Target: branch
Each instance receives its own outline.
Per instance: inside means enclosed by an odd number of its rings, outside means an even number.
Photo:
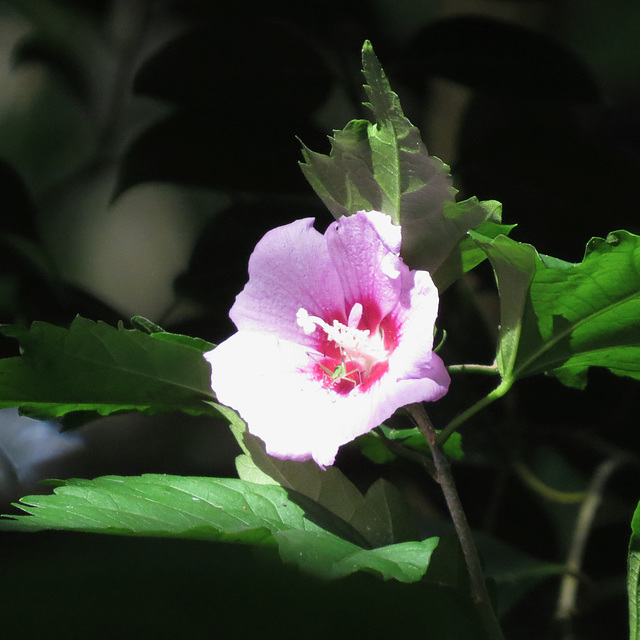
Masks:
[[[407,409],[418,427],[425,437],[431,450],[436,470],[436,479],[441,486],[466,562],[470,578],[472,597],[488,637],[494,640],[505,640],[491,604],[479,558],[468,522],[458,495],[450,468],[449,461],[441,447],[437,442],[437,434],[422,404],[408,405]]]
[[[456,373],[460,372],[463,373],[467,372],[472,373],[476,373],[488,375],[499,375],[499,371],[496,363],[491,365],[469,364],[465,364],[451,365],[447,366],[447,370],[451,373]]]
[[[567,640],[573,637],[571,622],[576,610],[576,602],[578,590],[580,573],[585,549],[597,510],[602,498],[607,481],[616,469],[621,465],[635,461],[635,457],[622,452],[603,461],[597,468],[589,484],[585,499],[580,507],[566,563],[566,573],[562,580],[556,610],[555,617],[563,627],[563,637]]]

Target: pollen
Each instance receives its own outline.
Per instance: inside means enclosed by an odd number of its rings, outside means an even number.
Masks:
[[[310,355],[314,363],[315,378],[322,381],[323,385],[340,393],[348,393],[368,380],[373,370],[381,370],[380,364],[386,365],[390,352],[385,348],[384,333],[381,328],[372,333],[369,329],[357,329],[363,317],[363,305],[355,302],[349,313],[347,325],[335,319],[330,324],[318,316],[310,315],[306,309],[300,308],[296,315],[297,323],[307,335],[311,335],[319,328],[325,335],[331,349],[325,350],[335,354]]]

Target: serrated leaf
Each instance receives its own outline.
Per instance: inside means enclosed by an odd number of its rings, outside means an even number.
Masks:
[[[315,531],[320,528],[304,517],[303,509],[290,501],[286,491],[276,486],[255,485],[234,479],[200,478],[148,474],[138,477],[105,476],[93,480],[75,479],[61,482],[52,495],[24,497],[17,505],[30,516],[11,516],[12,520],[1,521],[3,529],[30,531],[47,529],[74,530],[122,535],[153,536],[204,539],[275,546],[274,533],[291,528],[308,528]]]
[[[378,547],[412,538],[412,518],[405,506],[403,497],[392,486],[384,488],[387,494],[393,494],[398,504],[392,509],[379,494],[381,487],[372,486],[364,497],[357,488],[335,465],[322,470],[313,460],[303,461],[282,460],[268,455],[261,440],[245,431],[241,443],[246,453],[236,460],[237,471],[242,479],[260,483],[275,483],[309,498],[352,528],[372,547]],[[238,437],[239,432],[236,428],[234,434]]]
[[[155,339],[178,345],[181,345],[198,351],[201,353],[214,349],[215,345],[203,339],[186,335],[171,333],[164,330],[160,332],[149,334]]]
[[[610,233],[607,239],[595,238],[588,243],[583,262],[576,264],[538,255],[533,247],[502,237],[490,241],[475,237],[487,253],[497,275],[502,311],[498,362],[503,379],[512,380],[544,372],[555,375],[566,385],[584,389],[588,367],[594,366],[605,367],[615,374],[640,379],[640,237],[624,231]]]
[[[138,330],[142,332],[150,335],[156,333],[162,333],[166,331],[163,328],[152,321],[142,316],[136,315],[131,318],[130,322],[132,327],[132,328]]]
[[[335,217],[352,214],[359,210],[377,210],[386,213],[403,228],[403,256],[412,266],[427,270],[434,275],[447,258],[465,238],[466,231],[479,226],[488,219],[500,223],[498,202],[479,203],[476,198],[454,204],[455,192],[448,166],[438,159],[429,155],[418,130],[404,115],[397,95],[392,91],[388,80],[369,42],[365,42],[362,53],[363,71],[366,81],[365,88],[376,124],[363,120],[353,120],[341,131],[334,131],[329,155],[320,154],[303,145],[303,162],[301,167],[308,181]],[[448,284],[460,275],[461,256],[457,252],[440,279]]]
[[[408,219],[403,226],[403,231],[410,242],[403,242],[403,255],[411,266],[429,271],[432,275],[438,287],[442,291],[464,273],[480,263],[473,261],[480,256],[474,252],[469,253],[469,248],[467,232],[480,227],[484,223],[492,223],[497,226],[501,221],[501,204],[495,201],[479,201],[474,197],[460,202],[445,202],[441,210],[434,209],[416,212],[418,217]],[[491,233],[496,231],[495,226],[490,225],[485,228]]]
[[[418,581],[425,573],[433,550],[437,544],[437,538],[367,550],[324,529],[306,517],[308,505],[300,506],[292,498],[292,493],[279,486],[255,484],[236,479],[182,477],[150,474],[137,477],[106,476],[92,480],[71,479],[54,489],[54,495],[24,497],[18,506],[30,515],[9,516],[0,522],[3,530],[34,531],[49,529],[82,531],[121,535],[185,538],[271,546],[278,545],[283,559],[313,573],[330,578],[342,577],[361,570],[377,572],[385,579],[393,578],[406,582]]]
[[[19,407],[24,413],[41,418],[57,418],[73,412],[96,412],[103,416],[120,411],[139,411],[150,413],[179,410],[194,414],[205,413],[218,413],[210,386],[210,369],[196,343],[178,337],[175,342],[169,340],[167,333],[151,336],[135,330],[117,329],[105,324],[77,317],[68,330],[41,322],[34,322],[30,329],[13,325],[4,325],[0,330],[5,335],[19,340],[23,356],[0,360],[0,408]]]
[[[328,578],[340,578],[362,570],[377,572],[385,580],[392,578],[404,582],[416,582],[424,576],[432,554],[438,543],[438,538],[433,537],[421,542],[408,542],[385,546],[369,550],[363,550],[337,537],[329,541],[320,534],[310,531],[291,530],[277,534],[282,560],[298,563],[303,569],[320,576]]]
[[[629,610],[629,616],[630,640],[640,640],[640,503],[639,503],[632,519],[631,525],[632,533],[629,546],[628,559],[627,587]]]
[[[365,89],[377,124],[362,119],[349,122],[343,131],[336,131],[331,141],[332,149],[329,157],[303,148],[304,163],[300,164],[308,180],[336,218],[364,209],[375,209],[390,215],[396,224],[411,225],[410,220],[423,218],[430,209],[441,210],[444,202],[452,202],[455,192],[447,166],[438,159],[429,156],[417,128],[404,116],[398,97],[392,90],[370,43],[366,41],[362,53],[363,72],[366,80]]]

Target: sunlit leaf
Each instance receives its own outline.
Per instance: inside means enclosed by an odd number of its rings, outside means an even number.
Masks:
[[[4,530],[34,531],[46,529],[68,530],[123,535],[184,538],[251,544],[263,546],[278,546],[283,560],[296,564],[305,570],[329,578],[339,578],[361,570],[377,573],[386,580],[392,578],[405,582],[414,582],[424,575],[438,538],[365,549],[330,532],[308,518],[309,505],[304,498],[278,486],[251,483],[236,479],[202,478],[155,475],[145,475],[138,477],[107,476],[91,480],[70,480],[61,482],[52,495],[25,497],[18,506],[30,515],[3,520],[0,525]]]
[[[492,241],[472,233],[472,238],[487,254],[495,273],[501,301],[501,312],[499,336],[500,340],[497,361],[500,372],[503,377],[511,375],[519,347],[522,328],[522,321],[530,285],[536,270],[536,262],[540,260],[534,247],[512,241],[504,236],[499,236]]]
[[[382,464],[395,460],[397,455],[390,450],[384,440],[394,442],[406,449],[430,457],[431,455],[430,448],[424,436],[418,428],[395,429],[382,424],[378,429],[361,436],[354,442],[362,453],[374,462]],[[444,450],[447,456],[457,460],[463,458],[462,439],[461,434],[456,432],[450,435],[444,444]]]
[[[500,292],[502,312],[498,361],[502,377],[513,380],[543,372],[555,375],[566,385],[581,388],[586,385],[588,368],[592,366],[604,367],[618,375],[640,379],[640,237],[624,231],[610,233],[606,239],[594,238],[588,243],[583,262],[576,264],[537,254],[534,248],[503,237],[491,241],[475,238],[487,253],[496,273]]]
[[[4,325],[0,330],[4,335],[19,339],[22,356],[0,360],[0,407],[18,407],[33,417],[56,418],[73,412],[90,411],[105,415],[120,411],[141,411],[147,413],[179,410],[194,414],[203,413],[217,413],[210,402],[214,400],[210,385],[210,368],[203,358],[199,341],[192,343],[188,337],[178,337],[171,342],[166,333],[151,336],[136,330],[125,330],[77,317],[68,329],[36,321],[30,329],[13,325]]]
[[[260,483],[276,483],[305,496],[321,506],[358,532],[367,543],[374,547],[405,541],[416,537],[412,518],[402,495],[388,482],[380,480],[373,485],[365,495],[334,465],[322,470],[313,460],[303,461],[282,460],[268,455],[261,440],[245,432],[241,441],[246,453],[238,458],[236,462],[239,475],[242,479]],[[233,432],[238,436],[237,427]]]

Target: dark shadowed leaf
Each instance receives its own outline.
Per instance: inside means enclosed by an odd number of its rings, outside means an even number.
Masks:
[[[126,635],[137,638],[264,638],[266,630],[277,630],[277,637],[284,639],[325,640],[329,629],[332,638],[395,638],[400,618],[404,636],[421,637],[427,619],[430,637],[451,640],[486,640],[477,623],[467,591],[450,589],[423,581],[409,585],[394,580],[383,582],[361,572],[338,581],[324,581],[299,571],[295,565],[281,566],[274,554],[262,549],[257,555],[250,546],[187,540],[84,535],[67,532],[53,532],[31,535],[2,532],[0,548],[4,578],[0,603],[4,635],[8,638],[64,638],[90,636],[93,640],[118,638]],[[28,619],[15,611],[29,612]]]
[[[363,71],[367,83],[365,88],[376,124],[363,120],[353,120],[341,131],[335,131],[329,156],[315,152],[304,146],[302,168],[306,178],[336,218],[363,210],[377,210],[386,213],[403,228],[403,254],[411,265],[434,273],[465,238],[467,230],[477,227],[488,219],[498,224],[500,211],[496,203],[483,204],[474,199],[454,204],[455,193],[448,167],[437,158],[429,155],[417,128],[404,116],[398,96],[394,93],[370,43],[366,41],[362,54]],[[443,280],[449,282],[459,274],[461,259],[459,253],[447,267],[448,272]]]

